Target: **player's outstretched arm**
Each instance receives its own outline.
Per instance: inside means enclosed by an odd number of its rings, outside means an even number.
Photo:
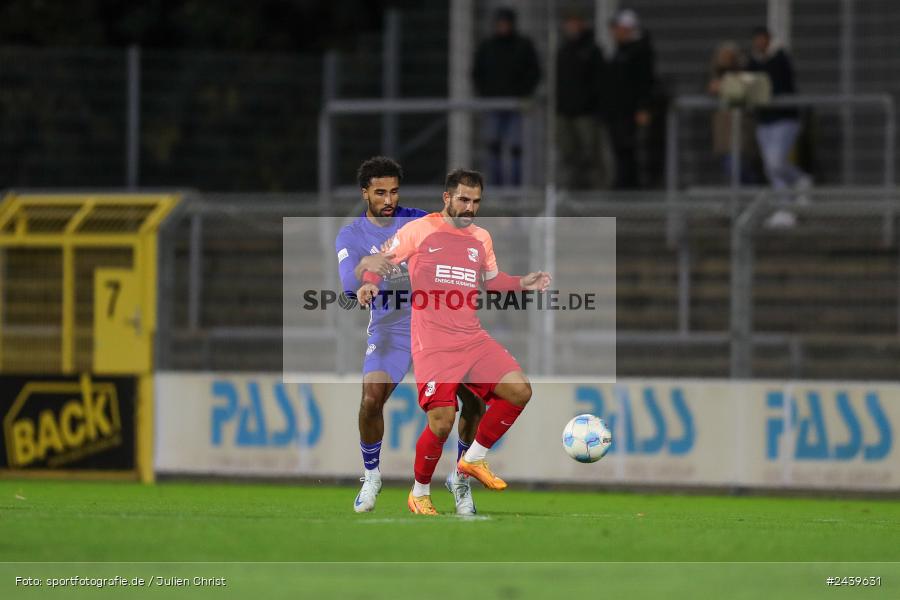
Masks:
[[[424,218],[405,224],[382,247],[382,252],[370,256],[377,267],[369,270],[368,266],[360,267],[361,276],[360,278],[363,283],[378,286],[384,277],[377,269],[389,267],[391,271],[399,264],[406,260],[416,252],[421,239],[427,232],[423,225],[428,226]],[[367,300],[375,296],[371,292],[372,288],[367,288],[363,286],[360,291],[365,289],[367,294],[371,294]],[[368,305],[368,301],[364,301],[360,296],[359,301],[364,305]],[[377,294],[377,286],[374,293]],[[364,263],[361,258],[360,264]]]
[[[358,280],[362,281],[364,272],[372,272],[384,277],[389,274],[397,268],[392,260],[395,254],[387,253],[378,253],[362,257],[354,270],[354,274]]]
[[[522,289],[527,290],[546,291],[548,288],[552,279],[551,275],[547,272],[539,271],[537,272],[533,272],[521,277],[520,282]]]
[[[552,278],[549,273],[541,271],[530,273],[524,276],[518,277],[507,274],[501,271],[493,271],[490,275],[485,277],[485,288],[491,291],[504,291],[529,290],[544,291],[548,288]]]

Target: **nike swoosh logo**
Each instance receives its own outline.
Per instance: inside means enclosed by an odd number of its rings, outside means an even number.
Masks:
[[[438,457],[430,457],[426,456],[425,459],[426,460],[438,460]]]
[[[508,423],[502,420],[501,419],[501,424],[509,427],[512,426],[512,423]]]
[[[429,247],[428,249],[429,253],[433,253],[439,251],[443,249],[442,247],[437,248],[433,248]]]
[[[355,506],[360,506],[361,504],[361,502],[359,496],[357,496],[354,503]]]

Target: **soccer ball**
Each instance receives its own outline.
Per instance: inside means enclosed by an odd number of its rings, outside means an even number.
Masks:
[[[603,420],[591,414],[583,414],[575,417],[564,428],[562,439],[564,449],[568,455],[579,462],[586,463],[593,463],[604,457],[610,448],[612,441],[612,436],[610,431]]]

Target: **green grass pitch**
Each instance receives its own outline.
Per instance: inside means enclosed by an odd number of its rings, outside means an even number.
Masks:
[[[435,481],[435,504],[444,514],[435,518],[410,515],[405,507],[406,489],[385,487],[373,514],[353,514],[354,488],[251,484],[165,483],[153,485],[2,480],[0,488],[0,597],[295,598],[428,598],[466,589],[475,597],[509,599],[558,597],[564,593],[627,598],[717,597],[740,598],[899,598],[900,590],[900,502],[887,500],[847,500],[508,490],[500,493],[474,490],[480,516],[470,520],[452,516],[452,497]],[[151,580],[148,585],[108,588],[48,588],[48,577],[110,577],[114,575]],[[226,578],[227,586],[157,586],[154,577],[191,577]],[[882,577],[879,586],[826,587],[828,577]],[[16,576],[42,578],[42,586],[15,585]]]

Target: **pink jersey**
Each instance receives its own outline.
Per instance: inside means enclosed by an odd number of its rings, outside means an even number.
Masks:
[[[393,263],[407,262],[412,290],[411,302],[412,306],[411,337],[413,354],[431,350],[447,350],[466,347],[481,337],[487,336],[476,313],[476,302],[482,280],[496,278],[498,270],[491,237],[487,231],[473,224],[464,228],[457,228],[439,213],[432,213],[402,227],[385,245],[384,250],[394,255]]]

